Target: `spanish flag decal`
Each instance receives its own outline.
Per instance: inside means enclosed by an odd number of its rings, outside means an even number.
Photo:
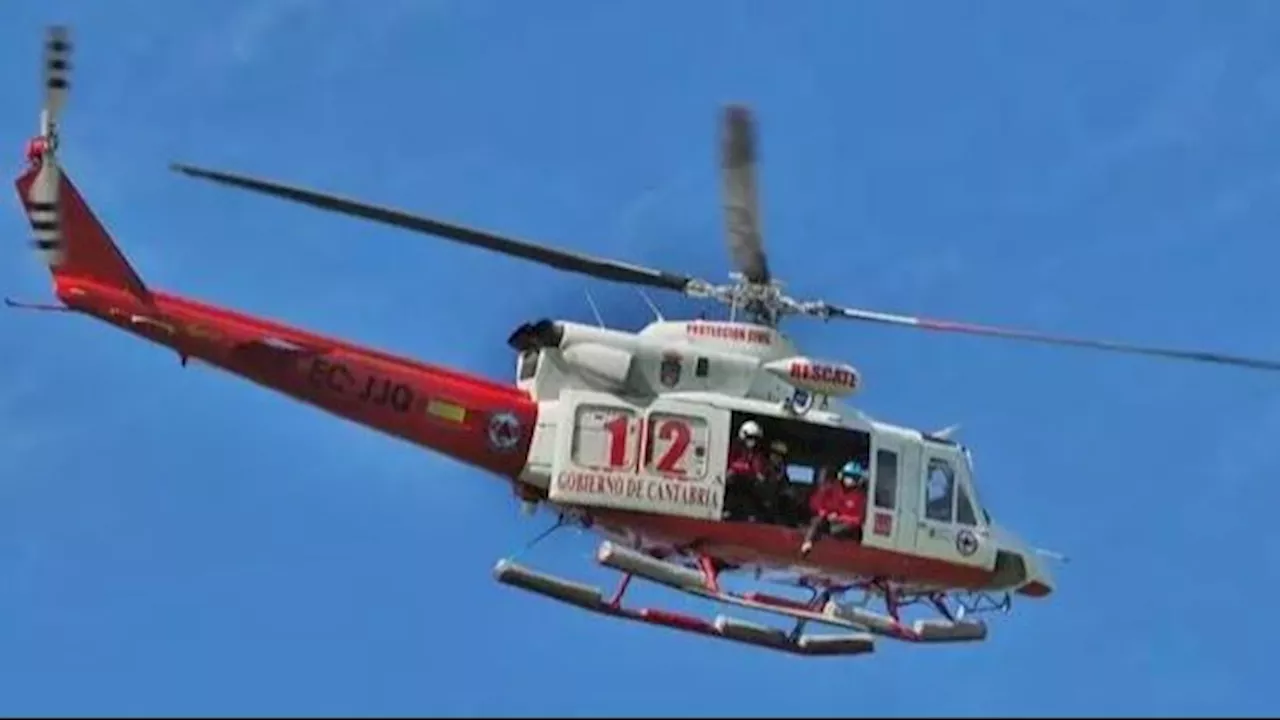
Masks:
[[[446,401],[435,399],[430,399],[426,405],[426,410],[427,414],[455,423],[461,423],[465,422],[467,410],[460,406]]]

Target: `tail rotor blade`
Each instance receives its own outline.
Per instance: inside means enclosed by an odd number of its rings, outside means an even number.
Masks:
[[[70,87],[69,78],[71,66],[70,59],[72,47],[68,28],[64,26],[52,26],[48,31],[45,46],[43,83],[44,89],[44,109],[48,115],[49,123],[55,123],[64,104]]]
[[[28,214],[33,234],[32,247],[42,255],[48,264],[56,265],[61,262],[63,249],[58,192],[61,180],[59,169],[55,161],[43,162],[32,184],[28,200]]]
[[[44,52],[42,80],[44,94],[40,125],[40,135],[30,144],[29,161],[38,164],[39,169],[31,185],[27,199],[28,214],[33,234],[32,246],[43,256],[46,263],[52,266],[62,263],[64,248],[62,237],[60,202],[61,174],[56,154],[58,142],[57,128],[59,114],[66,101],[70,86],[69,77],[71,66],[70,60],[72,48],[69,30],[64,26],[52,26],[47,30]]]

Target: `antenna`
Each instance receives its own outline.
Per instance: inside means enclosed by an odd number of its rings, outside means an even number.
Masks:
[[[1070,562],[1070,559],[1066,556],[1060,553],[1040,548],[1035,548],[1035,553],[1040,556],[1066,564]]]
[[[646,303],[653,313],[657,321],[661,322],[665,321],[665,317],[661,313],[655,304],[642,289],[638,289],[639,294]]]
[[[604,328],[606,327],[599,310],[594,301],[589,289],[584,288],[584,292],[588,303],[593,313],[600,328]]]
[[[951,440],[956,432],[960,429],[960,424],[954,424],[929,434],[931,437],[943,440]]]

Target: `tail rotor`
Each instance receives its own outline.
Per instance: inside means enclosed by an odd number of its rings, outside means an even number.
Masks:
[[[32,245],[51,267],[61,264],[65,256],[59,204],[61,174],[56,155],[58,140],[58,119],[69,89],[71,44],[67,27],[55,26],[48,30],[45,43],[43,81],[44,93],[39,135],[32,140],[28,148],[28,161],[39,168],[27,197],[28,213],[33,233]]]

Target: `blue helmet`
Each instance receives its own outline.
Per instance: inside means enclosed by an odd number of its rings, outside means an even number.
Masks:
[[[866,477],[866,472],[862,465],[857,460],[851,460],[844,464],[839,473],[841,477],[852,477],[858,479],[862,479]]]

